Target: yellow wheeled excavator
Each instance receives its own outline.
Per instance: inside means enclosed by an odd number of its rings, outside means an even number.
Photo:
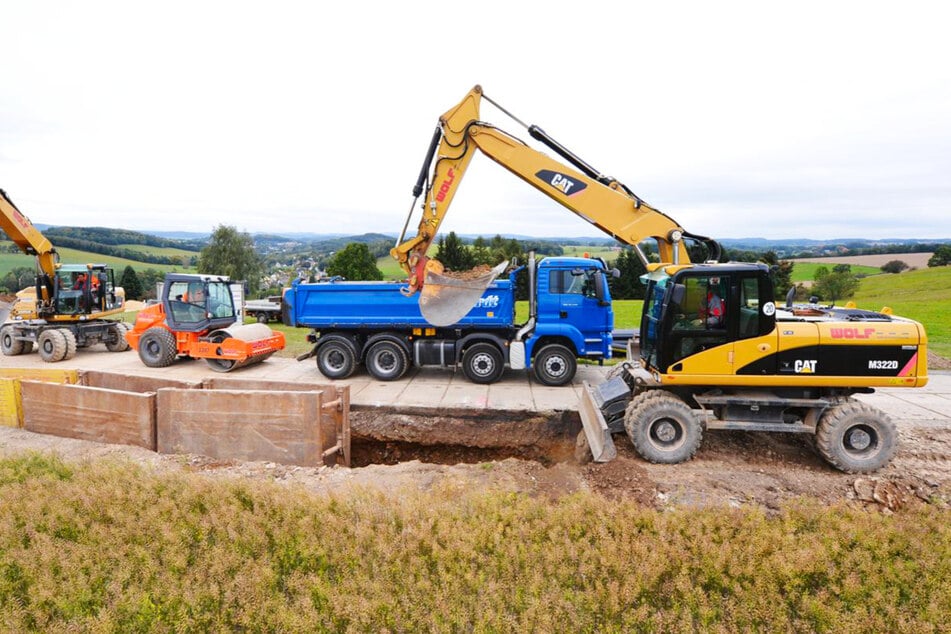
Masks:
[[[51,243],[14,204],[4,191],[0,188],[0,227],[22,251],[36,257],[35,304],[25,309],[15,304],[8,321],[0,326],[0,350],[4,355],[13,356],[30,352],[36,346],[42,359],[47,362],[55,362],[73,358],[77,350],[101,342],[111,351],[129,350],[124,336],[130,326],[120,320],[106,319],[124,311],[124,298],[121,290],[115,286],[113,269],[103,264],[60,264],[57,252]]]
[[[677,463],[690,459],[699,448],[704,430],[726,429],[814,434],[819,453],[833,466],[847,472],[872,472],[889,462],[897,447],[895,423],[884,413],[852,397],[882,387],[918,387],[927,384],[927,336],[921,323],[891,314],[891,310],[872,311],[832,306],[779,304],[768,266],[721,261],[721,249],[714,240],[688,232],[669,216],[651,206],[616,179],[604,175],[534,125],[526,125],[487,97],[478,85],[440,118],[414,190],[414,204],[424,195],[417,235],[404,241],[409,219],[392,254],[408,274],[407,292],[421,291],[420,305],[429,304],[432,314],[467,312],[469,308],[451,286],[445,286],[440,267],[425,257],[476,149],[568,209],[635,250],[647,269],[639,347],[604,384],[585,387],[580,406],[585,439],[596,461],[610,461],[616,454],[612,434],[625,432],[640,455],[653,463]],[[485,98],[569,164],[556,160],[499,128],[480,119],[480,104]],[[692,263],[686,240],[702,245],[702,261]],[[660,261],[651,262],[641,244],[652,240]]]

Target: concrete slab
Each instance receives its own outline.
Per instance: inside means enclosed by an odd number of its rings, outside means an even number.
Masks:
[[[462,372],[439,368],[425,368],[413,371],[399,381],[386,383],[373,380],[362,369],[346,380],[333,382],[350,386],[351,405],[355,407],[401,407],[406,399],[417,407],[422,400],[427,407],[449,409],[474,409],[524,411],[528,396],[522,397],[520,390],[526,390],[531,399],[532,408],[539,411],[576,410],[583,380],[596,384],[602,381],[608,368],[595,365],[581,364],[573,385],[556,388],[543,387],[526,372],[507,370],[500,381],[490,386],[480,386],[467,381]],[[100,346],[80,351],[73,359],[55,364],[44,364],[36,353],[11,357],[0,357],[0,366],[25,368],[92,369],[188,381],[199,381],[209,377],[221,377],[200,360],[178,361],[168,368],[152,369],[144,366],[134,351],[111,353]],[[928,385],[922,388],[884,388],[871,395],[862,395],[858,397],[888,412],[897,423],[951,424],[951,382],[951,373],[932,371]],[[263,363],[241,369],[225,376],[246,378],[300,381],[321,384],[329,382],[318,370],[312,359],[301,362],[289,358],[273,357]]]

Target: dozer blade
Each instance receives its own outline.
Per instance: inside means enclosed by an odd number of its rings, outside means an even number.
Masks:
[[[457,323],[472,309],[495,278],[503,272],[508,265],[508,260],[499,264],[488,273],[475,278],[454,277],[429,271],[426,275],[425,282],[420,293],[419,304],[422,315],[427,322],[437,327],[444,327]]]
[[[588,382],[584,380],[579,409],[584,433],[587,439],[595,462],[608,462],[616,458],[617,451],[607,424],[593,394],[594,389]]]

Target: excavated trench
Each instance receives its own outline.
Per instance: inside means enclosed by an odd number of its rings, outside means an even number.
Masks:
[[[546,465],[571,459],[574,451],[575,439],[581,428],[577,412],[544,412],[437,410],[420,408],[404,409],[352,407],[351,412],[351,466],[358,467],[376,464],[391,465],[415,460],[435,464],[477,463],[515,458],[536,461]]]

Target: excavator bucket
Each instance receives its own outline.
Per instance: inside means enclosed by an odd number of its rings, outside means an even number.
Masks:
[[[608,462],[617,457],[617,451],[605,419],[597,403],[593,387],[585,380],[583,387],[579,408],[582,423],[583,431],[595,462]]]
[[[508,266],[508,260],[499,264],[488,273],[474,277],[464,275],[456,277],[431,271],[427,272],[424,285],[420,292],[419,303],[421,313],[427,322],[437,327],[449,326],[458,322],[476,305],[485,290]]]

